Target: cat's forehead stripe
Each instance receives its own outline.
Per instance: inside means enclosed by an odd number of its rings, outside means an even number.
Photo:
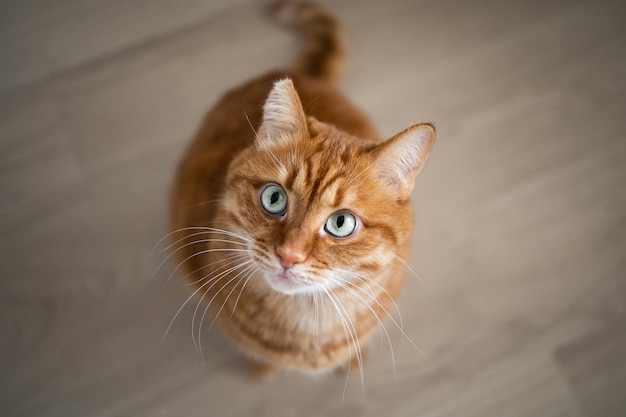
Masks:
[[[344,188],[340,187],[338,187],[336,192],[335,194],[335,198],[333,202],[333,204],[335,207],[339,207],[341,204],[343,200],[345,195],[345,191]]]
[[[338,183],[341,180],[345,178],[345,175],[340,172],[329,178],[323,183],[320,183],[317,192],[321,196],[325,196],[329,193],[334,196],[332,200],[334,205],[338,205],[341,201],[337,202],[337,192],[340,187]]]
[[[290,190],[293,189],[294,183],[299,173],[299,169],[298,168],[294,166],[289,170],[285,176],[284,182],[285,188]]]
[[[340,203],[345,193],[344,192],[338,193],[340,186],[339,182],[347,176],[343,169],[329,168],[337,165],[332,163],[329,167],[328,155],[318,153],[312,157],[303,160],[301,165],[293,169],[287,179],[285,185],[290,190],[296,183],[296,178],[302,176],[302,180],[301,184],[306,187],[304,191],[308,195],[307,202],[307,206],[312,206],[316,200],[322,199],[329,200],[336,205]]]

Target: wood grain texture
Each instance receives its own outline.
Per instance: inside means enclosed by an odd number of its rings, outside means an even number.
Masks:
[[[203,359],[196,351],[190,334],[195,300],[182,309],[162,343],[164,331],[190,292],[169,275],[175,266],[167,262],[157,269],[166,254],[147,255],[166,231],[166,201],[174,167],[205,112],[226,89],[264,71],[287,64],[296,54],[296,38],[265,20],[258,1],[196,2],[92,1],[23,2],[11,0],[2,3],[0,37],[0,407],[6,416],[235,416],[328,415],[397,416],[623,416],[626,273],[626,37],[624,2],[531,1],[413,1],[341,0],[327,3],[345,25],[349,43],[348,70],[340,88],[371,116],[382,133],[387,136],[418,121],[436,122],[439,136],[432,158],[418,179],[413,201],[418,220],[410,262],[426,285],[410,278],[399,303],[406,332],[428,357],[426,361],[388,322],[396,363],[395,378],[389,345],[376,339],[365,372],[365,395],[356,374],[349,377],[343,406],[344,374],[312,379],[288,373],[267,384],[248,377],[237,353],[214,329],[203,332]]]

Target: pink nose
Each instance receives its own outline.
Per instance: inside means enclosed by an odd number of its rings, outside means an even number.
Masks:
[[[280,261],[281,266],[286,269],[293,267],[295,264],[304,262],[306,259],[306,254],[302,252],[287,246],[281,246],[276,248],[276,254]]]

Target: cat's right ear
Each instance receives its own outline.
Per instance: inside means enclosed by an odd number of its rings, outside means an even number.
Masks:
[[[263,108],[263,117],[261,125],[257,135],[257,143],[262,146],[266,144],[289,141],[295,135],[303,133],[307,131],[307,123],[305,114],[300,100],[291,79],[288,78],[277,81],[274,85],[268,96]]]

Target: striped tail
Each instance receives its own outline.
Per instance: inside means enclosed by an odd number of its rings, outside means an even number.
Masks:
[[[330,13],[320,6],[312,2],[300,0],[280,0],[273,2],[270,13],[278,20],[295,29],[302,37],[301,52],[292,69],[310,76],[332,82],[338,79],[343,72],[344,62],[344,43],[342,31],[337,21]]]

